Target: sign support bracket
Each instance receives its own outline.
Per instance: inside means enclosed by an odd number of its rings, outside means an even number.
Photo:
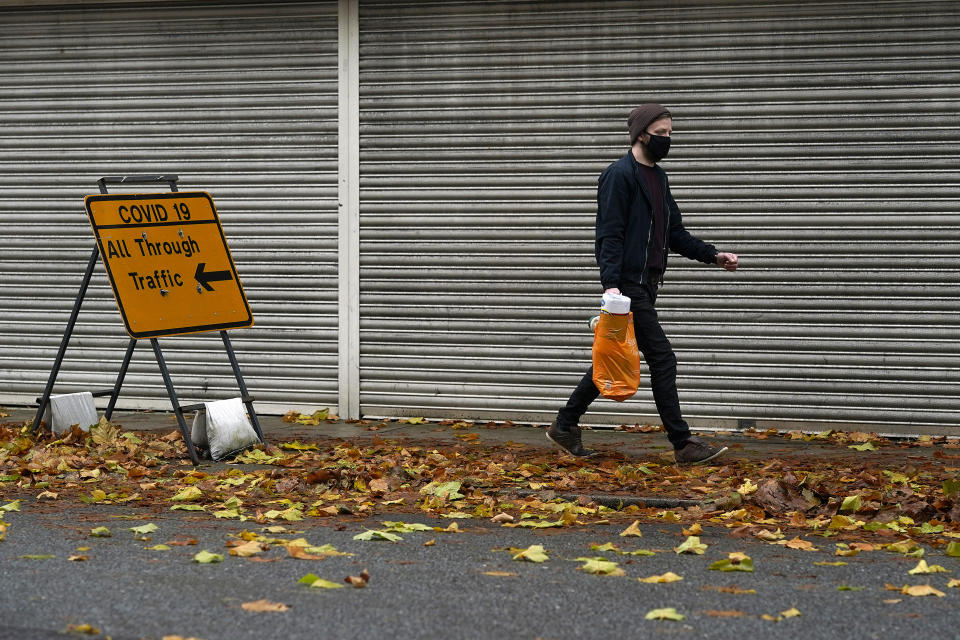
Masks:
[[[99,247],[95,244],[90,258],[57,354],[42,396],[37,399],[39,406],[32,427],[33,432],[37,431],[51,397],[53,388],[63,362],[68,345],[97,262],[100,257]],[[150,342],[192,463],[198,466],[199,458],[184,416],[184,411],[205,410],[205,404],[180,405],[170,374],[157,338],[151,337]],[[234,351],[226,330],[219,331],[241,394],[241,400],[245,406],[254,430],[260,441],[264,441],[262,430],[253,405],[253,398],[249,395]],[[91,393],[95,397],[110,396],[104,415],[105,419],[110,420],[120,394],[121,388],[138,341],[137,337],[130,339],[114,385],[112,389]],[[176,175],[135,175],[131,176],[111,176],[99,178],[98,183],[101,194],[108,194],[107,184],[148,183],[168,183],[171,192],[178,192]]]

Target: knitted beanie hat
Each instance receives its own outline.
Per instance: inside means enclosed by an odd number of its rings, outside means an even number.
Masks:
[[[653,103],[647,103],[634,108],[629,115],[627,121],[630,137],[631,146],[651,123],[663,117],[670,117],[670,113],[666,108],[659,104]]]

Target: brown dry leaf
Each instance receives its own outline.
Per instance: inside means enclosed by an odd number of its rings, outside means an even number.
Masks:
[[[89,560],[89,556],[85,555],[73,555],[68,558],[68,561],[85,561]]]
[[[430,546],[434,546],[436,543],[435,539],[432,539],[427,541],[422,545],[426,547]]]
[[[176,540],[168,541],[163,544],[170,546],[184,546],[197,545],[199,540],[192,538],[189,539],[181,540]]]
[[[519,575],[513,572],[499,571],[486,571],[481,573],[485,575],[500,577],[514,577]]]
[[[688,536],[698,536],[702,534],[702,527],[699,523],[695,523],[688,528],[682,528],[682,534]]]
[[[291,609],[289,606],[283,603],[273,602],[266,599],[261,599],[256,601],[246,602],[241,605],[243,610],[257,612],[285,612]]]
[[[512,515],[505,513],[500,513],[491,518],[491,522],[498,523],[511,523],[515,521],[515,519]]]
[[[382,478],[371,480],[368,486],[371,492],[376,493],[385,493],[389,491],[389,484],[387,480]]]
[[[351,585],[356,588],[362,588],[366,586],[369,581],[370,575],[368,570],[364,569],[360,575],[361,576],[349,576],[349,575],[345,578],[345,582]]]
[[[757,593],[755,589],[744,589],[734,586],[718,586],[706,585],[701,589],[716,591],[722,593],[726,593],[740,595],[755,594]]]
[[[789,548],[805,551],[819,551],[810,541],[804,540],[798,537],[796,537],[788,541],[779,541],[771,544],[777,544],[785,546]]]
[[[742,612],[735,610],[706,610],[702,612],[707,616],[723,618],[740,617],[747,615]]]
[[[619,534],[621,537],[632,536],[638,537],[642,537],[642,533],[639,527],[639,520],[635,520],[630,526]]]
[[[323,560],[327,558],[327,555],[320,555],[310,554],[306,552],[306,547],[299,544],[289,544],[284,545],[290,557],[303,560]]]

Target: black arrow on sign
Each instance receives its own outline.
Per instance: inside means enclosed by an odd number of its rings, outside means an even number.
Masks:
[[[226,270],[204,272],[205,263],[199,263],[195,272],[195,278],[199,284],[209,291],[214,291],[214,287],[210,286],[209,282],[222,281],[228,281],[233,279],[231,272]]]

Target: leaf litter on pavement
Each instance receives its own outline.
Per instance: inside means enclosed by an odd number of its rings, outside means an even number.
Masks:
[[[186,451],[179,432],[126,432],[104,420],[86,432],[74,428],[58,435],[32,435],[24,424],[0,424],[0,544],[25,501],[117,506],[136,512],[161,508],[195,512],[197,518],[232,520],[261,528],[225,542],[227,553],[203,549],[191,556],[198,565],[242,561],[321,561],[347,553],[300,538],[281,537],[292,523],[360,522],[375,516],[387,516],[380,529],[361,528],[353,538],[357,543],[390,542],[435,545],[428,535],[470,532],[471,528],[494,525],[529,530],[618,525],[619,541],[640,540],[645,526],[678,525],[676,559],[688,574],[699,561],[701,571],[762,572],[746,554],[737,551],[720,558],[701,537],[724,535],[783,546],[788,553],[849,557],[880,550],[919,561],[907,574],[933,577],[951,570],[923,558],[925,553],[960,558],[960,457],[957,443],[930,437],[899,443],[870,434],[827,432],[819,434],[746,432],[757,439],[785,438],[836,447],[843,454],[829,457],[727,458],[714,465],[682,467],[662,456],[636,461],[616,452],[586,459],[573,459],[543,447],[515,444],[491,446],[474,437],[431,446],[371,437],[354,441],[330,438],[300,439],[247,450],[222,469],[184,467]],[[612,543],[591,545],[590,551],[603,555],[577,557],[579,571],[614,579],[629,572],[610,556],[647,556],[671,550],[622,549]],[[668,510],[632,504],[617,509],[576,497],[602,494],[627,497],[648,496],[688,501]],[[335,581],[308,574],[299,582],[314,588],[367,587],[369,572]],[[903,595],[944,597],[938,586],[957,587],[960,582],[944,577],[942,583],[885,587]],[[551,553],[541,544],[508,549],[514,561],[549,562]],[[932,456],[911,456],[888,469],[876,452],[909,450],[918,447],[934,448]],[[661,584],[683,581],[677,572],[655,575],[631,569],[637,583]],[[288,413],[288,421],[317,426],[329,417],[324,411],[309,415]],[[285,611],[284,605],[265,599],[245,604],[250,611]],[[130,528],[137,540],[148,541],[160,528],[150,523]],[[412,514],[453,520],[446,528],[408,521]],[[647,619],[682,620],[684,615],[667,608],[649,611]],[[464,421],[445,421],[438,424],[460,431],[484,427]],[[196,541],[171,539],[145,548],[159,551]],[[781,622],[800,614],[794,609],[760,617]],[[751,594],[754,588],[711,586],[722,593]],[[113,535],[106,526],[89,530],[90,539]],[[358,422],[357,427],[375,431],[389,422]],[[843,568],[843,562],[818,561],[815,565]],[[24,553],[21,558],[49,558],[50,554]],[[514,572],[485,571],[487,575],[512,576]]]

